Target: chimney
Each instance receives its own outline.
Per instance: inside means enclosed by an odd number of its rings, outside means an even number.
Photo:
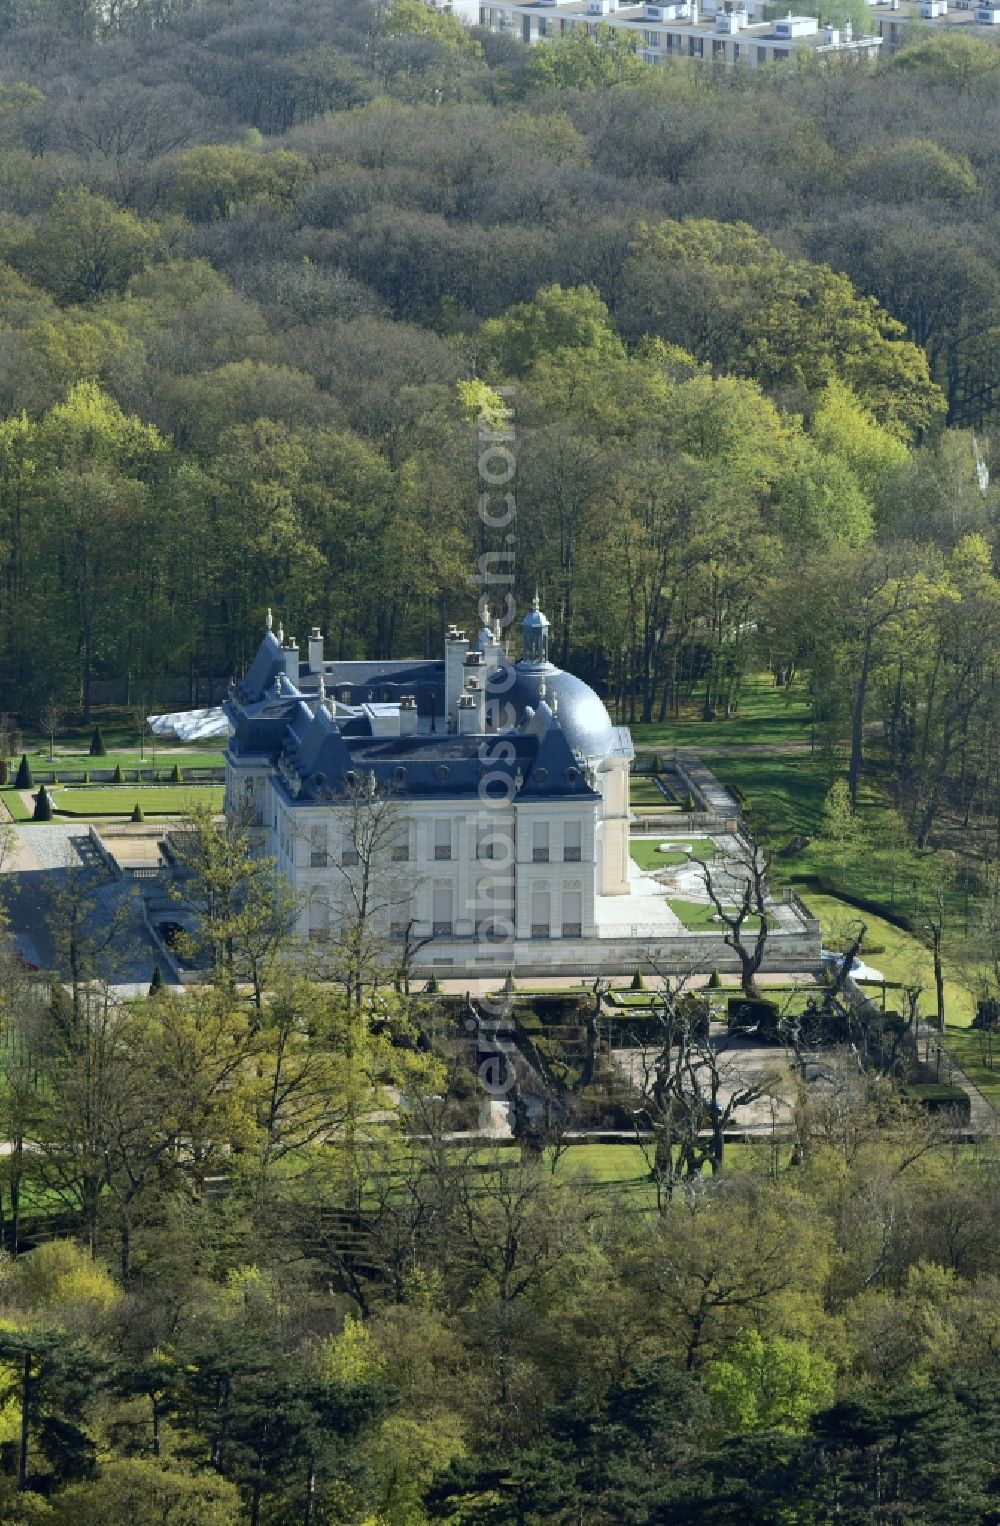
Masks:
[[[323,672],[324,664],[324,639],[318,626],[311,629],[308,645],[308,665],[310,673],[318,674]]]
[[[483,654],[476,649],[467,654],[464,664],[464,687],[466,695],[472,695],[476,709],[476,730],[479,735],[486,732],[486,675],[487,669]]]
[[[400,697],[399,706],[399,723],[400,735],[411,735],[417,732],[418,714],[416,698],[413,694],[405,694]]]
[[[284,648],[285,662],[285,672],[292,684],[298,687],[299,679],[299,665],[300,657],[299,650],[294,637],[289,637],[288,645]]]
[[[462,735],[477,734],[477,713],[476,700],[473,694],[467,692],[462,694],[458,698],[456,707],[457,723],[457,732]]]
[[[449,625],[445,640],[445,715],[452,720],[452,730],[458,730],[455,720],[456,705],[463,689],[463,667],[469,644],[465,631]]]

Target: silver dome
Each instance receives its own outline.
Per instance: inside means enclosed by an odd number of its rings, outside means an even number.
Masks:
[[[543,698],[554,711],[571,749],[590,760],[606,757],[612,749],[613,727],[607,709],[597,694],[584,682],[572,674],[548,664],[542,666],[520,662],[516,665],[502,664],[488,680],[488,698],[508,702],[514,709],[519,723],[524,717],[526,706],[536,710]]]

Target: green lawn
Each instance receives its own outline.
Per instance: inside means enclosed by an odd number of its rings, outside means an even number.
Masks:
[[[920,984],[923,988],[920,1009],[924,1017],[933,1017],[935,1008],[933,961],[930,950],[918,939],[877,916],[861,912],[833,896],[818,894],[807,890],[801,894],[806,904],[820,919],[825,947],[836,939],[849,936],[852,929],[856,929],[859,919],[867,923],[867,941],[884,946],[885,952],[861,957],[889,980],[909,984]],[[974,1003],[970,993],[946,965],[945,995],[947,1023],[965,1028],[974,1014]],[[895,993],[895,999],[900,999],[902,993]]]
[[[651,776],[632,776],[630,780],[630,804],[633,808],[643,806],[664,807],[671,803],[668,797]]]
[[[119,786],[56,787],[50,791],[54,810],[81,819],[104,817],[129,817],[137,801],[146,815],[187,815],[194,805],[208,805],[217,810],[222,809],[223,786],[143,786],[127,784]]]
[[[691,858],[710,863],[716,855],[715,843],[708,839],[691,840],[677,837],[678,844],[690,841],[692,852],[686,853],[682,847],[670,852],[659,852],[659,842],[668,840],[674,842],[674,838],[654,836],[647,838],[630,837],[630,852],[633,859],[642,870],[653,870],[676,866]]]
[[[683,708],[680,720],[649,724],[633,723],[630,729],[636,747],[645,750],[686,746],[707,750],[717,745],[770,745],[808,742],[810,738],[811,703],[801,690],[786,691],[775,687],[769,674],[750,677],[744,684],[738,712],[732,718],[707,722],[701,719],[701,701]]]
[[[4,787],[0,792],[0,797],[13,820],[19,822],[30,821],[31,813],[25,806],[18,791],[9,787]]]
[[[722,924],[713,920],[716,914],[713,906],[708,903],[696,903],[680,899],[676,900],[670,899],[668,904],[687,930],[695,932],[713,932],[721,934],[725,930]],[[755,932],[759,924],[759,919],[751,916],[746,919],[743,925],[745,930]]]
[[[148,769],[167,770],[177,766],[183,769],[222,768],[225,762],[225,754],[216,743],[195,750],[189,745],[182,746],[158,743],[154,751],[147,741],[143,757],[137,748],[126,752],[109,748],[106,756],[92,756],[86,748],[78,751],[64,750],[57,745],[51,762],[47,745],[26,749],[29,762],[34,771],[44,773],[52,769],[74,771],[101,769],[113,769],[119,765],[124,770]],[[20,755],[12,760],[15,769]]]
[[[706,754],[702,759],[721,782],[739,791],[746,801],[752,818],[768,826],[779,845],[796,834],[813,835],[818,828],[829,783],[825,765],[820,757],[804,756],[716,755]]]
[[[966,1026],[956,1026],[948,1021],[943,1045],[995,1109],[1000,1107],[1000,1041],[995,1035],[991,1054],[988,1048],[984,1049],[979,1032]],[[941,1071],[941,1081],[948,1083],[950,1079],[946,1066]]]

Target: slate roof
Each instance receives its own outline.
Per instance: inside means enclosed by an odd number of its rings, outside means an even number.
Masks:
[[[229,751],[234,758],[267,756],[275,770],[275,782],[293,803],[311,804],[344,796],[364,773],[374,773],[380,786],[406,797],[453,797],[596,798],[581,752],[594,759],[609,748],[612,733],[604,706],[584,683],[546,664],[546,698],[538,696],[543,670],[533,669],[532,682],[506,661],[495,675],[501,688],[505,674],[514,684],[502,696],[513,701],[518,723],[513,729],[477,736],[425,730],[400,735],[373,735],[371,714],[382,709],[382,692],[416,693],[423,713],[435,712],[443,723],[444,663],[431,661],[326,663],[323,675],[328,697],[324,705],[318,698],[319,674],[304,672],[296,685],[286,675],[288,656],[269,632],[245,677],[224,705],[233,728]],[[350,687],[358,708],[343,706],[336,695]],[[549,707],[549,696],[557,696],[558,715]]]

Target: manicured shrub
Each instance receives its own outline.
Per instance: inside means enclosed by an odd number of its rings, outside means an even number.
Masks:
[[[436,976],[432,974],[427,981],[424,987],[424,994],[440,994],[440,985]]]
[[[719,970],[714,968],[707,983],[707,989],[720,989],[722,986],[722,980]]]
[[[634,992],[641,992],[646,990],[645,982],[640,971],[636,971],[633,976],[630,987],[630,990]]]
[[[183,776],[180,767],[175,763],[172,768],[170,774],[170,782],[176,784],[183,783]]]
[[[51,799],[44,785],[41,785],[34,798],[35,802],[33,813],[33,820],[37,822],[47,822],[52,820],[53,815]]]
[[[120,784],[124,782],[124,775],[120,764],[116,764],[113,775],[113,782],[116,784]]]
[[[89,751],[91,756],[101,757],[106,756],[107,750],[104,741],[100,726],[95,725]]]
[[[21,758],[15,780],[16,787],[20,789],[26,789],[33,787],[33,780],[31,768],[26,753],[23,753]]]
[[[131,814],[131,821],[134,823],[141,823],[144,821],[144,817],[140,803],[137,801]]]
[[[149,989],[149,995],[151,996],[164,987],[164,980],[160,964],[156,962],[154,969]]]

